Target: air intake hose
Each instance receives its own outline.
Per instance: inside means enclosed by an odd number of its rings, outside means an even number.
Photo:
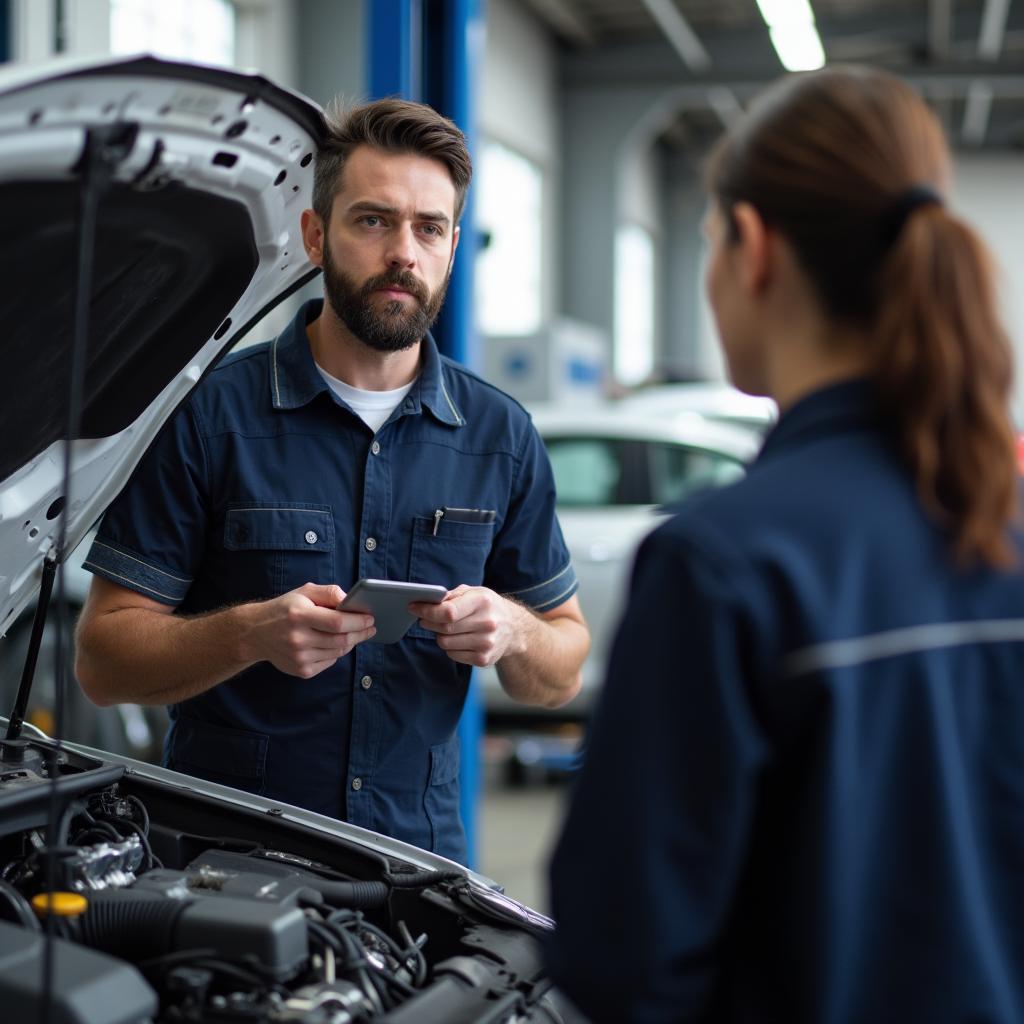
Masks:
[[[89,893],[89,909],[74,922],[77,938],[86,946],[132,962],[137,962],[162,955],[172,950],[178,919],[191,902],[142,895],[126,890],[111,890]]]
[[[387,903],[391,888],[384,882],[370,881],[341,882],[316,878],[310,878],[303,880],[306,886],[319,892],[327,903],[340,907],[362,909],[378,907]]]

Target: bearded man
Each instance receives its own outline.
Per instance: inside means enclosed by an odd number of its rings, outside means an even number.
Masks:
[[[513,400],[439,353],[429,330],[442,304],[457,245],[472,163],[458,127],[426,106],[388,98],[328,118],[327,140],[317,158],[312,209],[302,212],[302,236],[309,259],[322,268],[325,300],[307,303],[279,338],[234,352],[208,375],[146,455],[124,493],[108,511],[85,565],[96,575],[78,626],[76,676],[91,701],[170,705],[164,763],[170,768],[337,817],[462,861],[467,850],[459,815],[457,726],[473,666],[495,665],[506,692],[522,702],[557,707],[576,694],[589,638],[575,594],[577,580],[554,512],[554,485],[546,453],[525,411]],[[338,609],[347,589],[361,576],[444,584],[449,593],[439,605],[412,605],[419,621],[398,644],[375,644],[372,616]]]

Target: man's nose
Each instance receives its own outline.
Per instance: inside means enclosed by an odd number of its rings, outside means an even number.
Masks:
[[[413,234],[411,225],[401,224],[389,236],[389,246],[386,256],[389,267],[410,269],[416,264],[416,253]]]

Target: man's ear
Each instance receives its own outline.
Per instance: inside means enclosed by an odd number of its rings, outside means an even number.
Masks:
[[[311,209],[307,209],[302,212],[300,220],[300,226],[304,248],[311,262],[317,266],[323,266],[323,250],[325,242],[325,231],[322,219],[318,213]]]
[[[760,214],[752,204],[740,200],[731,207],[731,215],[735,224],[738,238],[733,245],[739,270],[741,283],[752,294],[759,294],[770,281],[772,270],[772,253],[771,236]]]

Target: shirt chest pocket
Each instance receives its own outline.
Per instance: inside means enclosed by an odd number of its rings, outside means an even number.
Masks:
[[[483,581],[486,562],[492,547],[496,522],[467,522],[458,520],[457,513],[448,513],[439,522],[434,518],[416,517],[413,522],[408,580],[415,582],[439,584],[451,589],[461,584],[478,587]],[[434,639],[437,635],[413,625],[408,634]]]
[[[310,582],[326,584],[335,582],[335,532],[331,505],[284,501],[234,503],[226,510],[223,541],[228,596],[236,600],[250,600],[277,596]]]

